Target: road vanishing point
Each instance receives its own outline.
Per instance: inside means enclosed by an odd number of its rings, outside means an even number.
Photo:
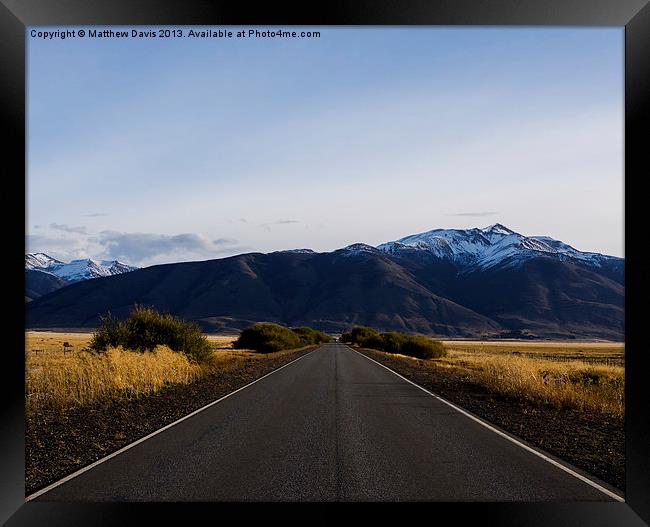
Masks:
[[[604,501],[621,500],[600,482],[583,476],[490,427],[344,344],[326,344],[208,406],[29,496],[27,500],[48,501]]]

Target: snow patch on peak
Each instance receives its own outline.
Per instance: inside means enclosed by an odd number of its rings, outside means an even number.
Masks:
[[[504,237],[519,234],[499,223],[497,223],[481,229],[479,229],[484,236],[492,243],[498,242]]]
[[[374,247],[364,243],[355,243],[338,250],[343,252],[344,256],[348,256],[357,255],[364,253],[379,253],[378,249]]]
[[[276,252],[287,253],[308,254],[316,254],[314,250],[306,248],[301,248],[297,249],[292,249],[280,251]]]
[[[111,275],[120,274],[127,272],[133,271],[138,269],[138,267],[128,265],[124,263],[117,260],[107,261],[109,260],[104,260],[100,262],[100,266],[108,270]]]
[[[572,259],[600,266],[602,261],[613,257],[579,251],[562,242],[546,236],[525,236],[497,223],[484,228],[458,229],[437,229],[418,234],[407,236],[398,240],[379,245],[377,249],[392,254],[398,254],[416,251],[426,255],[451,261],[463,271],[479,268],[488,268],[500,265],[516,266],[528,259],[540,256],[549,256],[563,260]]]
[[[499,223],[494,224],[479,230],[486,233],[501,234],[505,235],[516,234],[514,231]]]
[[[25,256],[25,269],[36,269],[40,270],[45,269],[52,265],[57,264],[63,263],[56,259],[51,257],[44,253],[40,252],[38,253],[27,253]]]
[[[480,229],[461,230],[457,229],[436,229],[430,231],[405,237],[393,242],[389,242],[378,246],[378,250],[393,253],[405,250],[422,250],[435,256],[456,261],[460,260],[464,261],[468,258],[474,257],[490,245],[490,240],[485,237]]]
[[[106,276],[110,276],[132,271],[138,268],[115,260],[98,262],[92,259],[75,259],[68,263],[65,263],[50,257],[43,253],[29,253],[25,255],[26,269],[32,269],[50,273],[69,282],[73,282]]]

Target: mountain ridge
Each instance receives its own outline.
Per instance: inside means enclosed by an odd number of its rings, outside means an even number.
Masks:
[[[308,325],[329,331],[342,331],[357,323],[387,329],[457,338],[491,338],[510,335],[535,338],[591,338],[619,340],[624,336],[624,259],[582,252],[556,240],[525,237],[499,224],[480,230],[437,229],[374,247],[360,242],[334,251],[320,253],[305,249],[245,254],[203,261],[162,264],[120,274],[77,282],[32,301],[27,308],[27,327],[94,327],[105,312],[124,318],[134,304],[146,304],[200,323],[207,331],[234,332],[253,322],[264,320],[291,325]]]

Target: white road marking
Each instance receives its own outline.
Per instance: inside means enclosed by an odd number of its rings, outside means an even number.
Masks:
[[[544,460],[566,472],[617,501],[622,502],[626,501],[623,497],[609,490],[579,473],[521,442],[496,428],[436,394],[415,383],[383,364],[348,346],[345,346],[349,349],[371,361],[386,369],[397,376],[459,412],[469,418],[511,442],[530,452]]]
[[[249,387],[267,377],[319,350],[322,346],[319,347],[291,361],[253,381],[204,406],[181,418],[145,436],[98,460],[34,493],[31,494],[25,498],[26,502],[30,501],[84,473],[112,458],[113,458],[126,451],[158,434],[199,413],[233,395]]]

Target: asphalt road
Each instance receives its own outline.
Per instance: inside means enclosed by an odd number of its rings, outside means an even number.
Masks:
[[[344,345],[330,343],[235,394],[36,498],[40,501],[309,501],[428,500],[457,501],[609,501],[610,497],[474,421]]]

